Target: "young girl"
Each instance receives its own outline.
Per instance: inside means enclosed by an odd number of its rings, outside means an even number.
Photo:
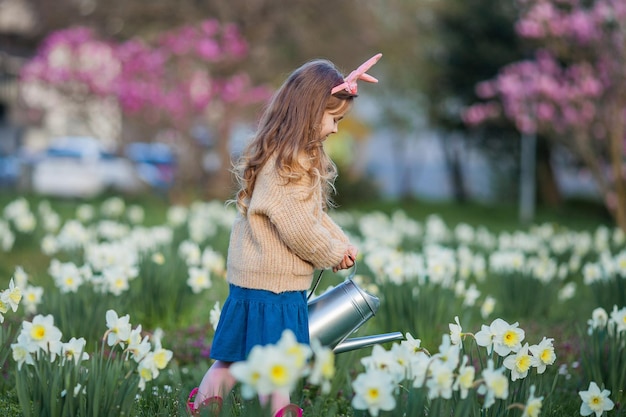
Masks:
[[[240,186],[235,201],[238,211],[231,233],[227,259],[227,279],[229,283],[229,295],[223,307],[212,345],[211,358],[216,360],[192,394],[197,396],[189,405],[190,413],[198,416],[203,409],[212,409],[218,415],[222,402],[222,397],[230,391],[236,382],[228,370],[231,363],[245,360],[253,346],[277,343],[284,329],[293,330],[299,343],[309,344],[308,312],[306,291],[311,285],[314,269],[331,268],[335,271],[352,267],[358,251],[325,211],[331,204],[330,197],[337,169],[324,150],[323,142],[332,134],[337,132],[339,122],[350,108],[357,91],[356,79],[372,82],[378,81],[364,72],[382,56],[378,54],[353,72],[345,79],[330,61],[314,59],[294,71],[275,94],[261,120],[257,133],[244,152],[235,170]],[[302,416],[302,410],[283,396],[277,395],[261,399],[264,404],[269,400],[276,417]]]

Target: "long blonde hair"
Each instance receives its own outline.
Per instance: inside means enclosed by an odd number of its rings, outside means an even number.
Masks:
[[[332,205],[331,194],[334,189],[333,184],[337,174],[337,168],[325,151],[320,136],[320,124],[325,111],[329,111],[334,115],[342,115],[347,112],[355,95],[342,91],[331,96],[331,89],[343,82],[343,76],[330,61],[320,59],[306,63],[292,73],[274,95],[260,120],[257,132],[240,157],[233,171],[239,183],[239,189],[234,200],[240,212],[245,214],[256,183],[257,175],[268,160],[275,155],[276,169],[286,182],[299,180],[307,174],[313,179],[312,188],[322,185],[322,196],[325,207]],[[307,162],[303,165],[303,157]]]

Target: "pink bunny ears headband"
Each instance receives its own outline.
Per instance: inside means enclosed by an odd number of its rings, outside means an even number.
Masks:
[[[379,53],[366,61],[344,78],[344,82],[334,87],[331,91],[331,95],[336,93],[342,90],[346,90],[349,94],[356,94],[358,89],[357,84],[357,80],[361,80],[372,83],[377,83],[378,80],[366,73],[383,55]]]

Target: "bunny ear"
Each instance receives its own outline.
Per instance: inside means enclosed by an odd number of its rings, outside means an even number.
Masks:
[[[376,83],[379,81],[377,79],[366,73],[382,56],[382,54],[378,53],[360,65],[357,69],[353,71],[345,78],[343,83],[336,86],[331,90],[331,94],[334,94],[344,89],[352,94],[356,94],[358,89],[357,84],[357,80],[361,80],[372,83]]]
[[[367,82],[373,83],[377,83],[378,81],[377,79],[366,73],[363,74],[359,76],[359,80],[360,79]]]

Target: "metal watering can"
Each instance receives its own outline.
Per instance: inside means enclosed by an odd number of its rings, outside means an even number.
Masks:
[[[359,287],[353,280],[356,270],[356,261],[353,270],[347,279],[337,286],[315,298],[310,299],[319,283],[323,271],[321,271],[313,288],[309,294],[308,299],[309,328],[310,338],[320,340],[322,345],[332,348],[335,353],[340,353],[367,347],[376,344],[404,339],[402,333],[398,332],[353,338],[347,339],[347,337],[359,328],[376,313],[380,305],[380,300],[375,296],[368,293]]]

